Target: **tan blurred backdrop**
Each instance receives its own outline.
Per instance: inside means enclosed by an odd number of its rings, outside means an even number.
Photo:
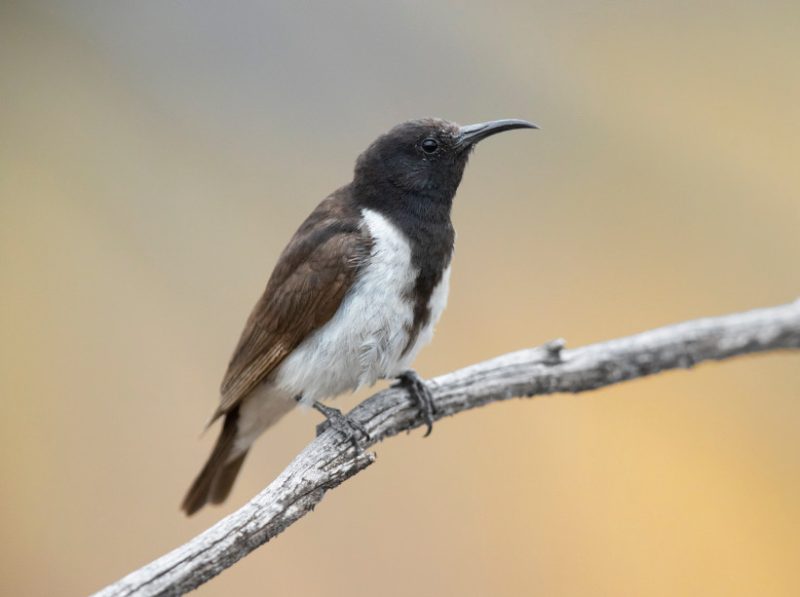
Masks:
[[[467,171],[454,211],[458,237],[450,306],[417,368],[428,376],[562,335],[574,346],[685,319],[786,302],[800,293],[800,4],[793,2],[392,2],[33,1],[0,2],[0,394],[2,401],[0,592],[4,595],[87,594],[185,541],[252,497],[312,437],[317,413],[293,413],[258,443],[228,504],[187,520],[177,511],[182,494],[207,455],[217,430],[197,439],[217,400],[217,387],[238,333],[284,243],[317,200],[349,179],[354,158],[378,133],[407,118],[437,114],[463,123],[507,116],[534,119],[543,130],[505,135],[480,146]],[[199,590],[201,595],[800,595],[800,362],[797,355],[765,355],[664,375],[580,396],[562,396],[500,404],[440,422],[426,441],[419,432],[379,445],[377,465],[329,495],[315,513]],[[337,402],[348,409],[360,395]]]

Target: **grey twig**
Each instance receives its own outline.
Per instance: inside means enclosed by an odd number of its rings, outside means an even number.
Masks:
[[[576,349],[565,349],[561,339],[539,347],[506,354],[430,380],[437,419],[490,403],[511,398],[586,391],[675,368],[689,368],[706,360],[720,360],[747,353],[800,348],[800,299],[794,303],[725,316],[695,320]],[[330,490],[374,462],[374,453],[356,452],[350,441],[343,441],[330,429],[311,442],[268,487],[239,509],[193,539],[97,593],[102,596],[154,595],[179,595],[198,587],[271,539],[313,509]],[[403,389],[389,388],[365,400],[349,414],[372,434],[365,448],[385,438],[424,424],[414,403]]]

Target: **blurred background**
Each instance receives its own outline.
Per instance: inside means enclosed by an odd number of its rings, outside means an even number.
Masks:
[[[378,134],[404,119],[434,115],[466,123],[502,117],[531,118],[542,131],[504,135],[482,144],[471,160],[453,212],[458,235],[449,309],[416,365],[426,377],[561,336],[573,347],[678,321],[791,301],[800,293],[800,5],[796,2],[485,2],[401,1],[281,2],[4,0],[0,5],[0,394],[1,594],[7,595],[76,595],[90,593],[178,545],[238,507],[266,485],[313,436],[317,413],[293,412],[255,445],[229,503],[186,520],[177,507],[218,432],[199,434],[217,402],[218,385],[239,332],[285,242],[319,199],[350,179],[354,159]],[[510,401],[439,422],[428,440],[418,432],[378,445],[378,464],[327,496],[316,512],[199,590],[199,595],[727,595],[796,596],[800,591],[800,362],[797,355],[771,353],[669,374],[587,394]],[[348,410],[367,393],[338,400]]]

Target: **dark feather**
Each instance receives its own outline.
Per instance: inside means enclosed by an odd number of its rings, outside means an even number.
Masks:
[[[263,294],[250,315],[221,385],[221,401],[212,421],[233,408],[273,371],[303,340],[331,319],[354,280],[360,266],[371,252],[370,235],[360,226],[361,214],[352,201],[350,186],[346,186],[321,202],[300,227],[282,254]]]
[[[229,495],[235,480],[247,454],[247,450],[233,460],[223,466],[215,478],[210,490],[210,502],[216,504],[222,503]]]
[[[239,467],[233,471],[233,475],[225,474],[229,467],[237,461],[240,466],[245,454],[229,465],[227,462],[237,434],[239,411],[238,407],[229,411],[226,415],[223,426],[214,448],[205,465],[193,483],[183,501],[182,508],[187,515],[192,515],[207,503],[224,490],[220,488],[219,492],[215,489],[220,484],[216,481],[221,475],[225,476],[226,485],[224,491],[226,496],[229,491]]]

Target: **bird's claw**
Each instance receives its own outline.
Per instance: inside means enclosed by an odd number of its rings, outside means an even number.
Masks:
[[[338,409],[326,406],[319,402],[315,402],[313,407],[325,416],[326,420],[319,424],[316,429],[317,437],[330,428],[334,429],[348,441],[352,442],[357,451],[361,452],[363,448],[359,440],[359,434],[363,435],[366,440],[370,440],[371,436],[364,426],[359,422],[345,415]]]
[[[405,388],[416,402],[420,410],[420,413],[426,425],[426,432],[423,437],[427,437],[432,431],[435,411],[432,394],[426,383],[425,383],[414,370],[409,370],[404,372],[397,377],[397,382],[392,386]]]

